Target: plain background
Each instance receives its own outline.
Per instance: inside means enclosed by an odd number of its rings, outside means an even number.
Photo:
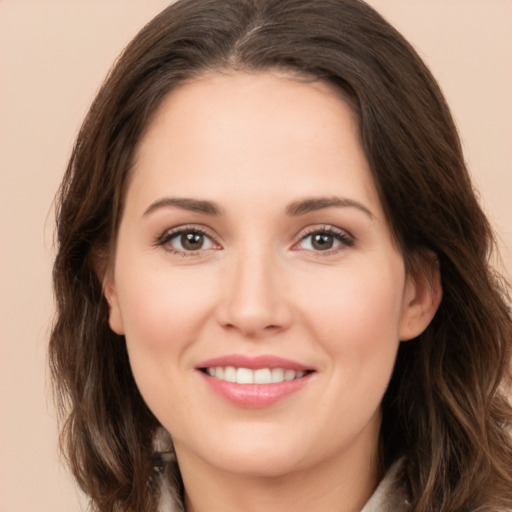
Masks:
[[[0,272],[0,342],[0,512],[68,512],[81,510],[79,496],[67,471],[58,461],[56,417],[49,390],[46,351],[52,316],[51,265],[53,254],[53,223],[52,200],[62,175],[81,121],[105,74],[122,48],[149,19],[170,2],[159,0],[0,0]],[[512,46],[512,0],[370,0],[372,4],[412,42],[437,77],[451,106],[463,140],[466,156],[483,204],[502,241],[502,258],[510,277],[512,273]]]

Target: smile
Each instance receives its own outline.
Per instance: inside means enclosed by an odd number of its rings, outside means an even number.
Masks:
[[[237,368],[230,366],[224,367],[218,366],[216,367],[209,367],[204,370],[209,376],[227,382],[241,384],[272,384],[295,380],[304,377],[306,371],[297,371],[292,369],[276,368],[267,368],[253,369],[241,367]]]
[[[196,366],[206,385],[215,394],[232,405],[243,408],[262,408],[269,407],[299,392],[308,385],[316,370],[296,361],[272,355],[264,355],[252,356],[241,354],[231,354],[204,361]]]

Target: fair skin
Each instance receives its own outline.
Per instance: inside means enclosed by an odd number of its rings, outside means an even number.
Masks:
[[[278,73],[249,74],[232,72],[211,74],[174,90],[165,100],[140,143],[118,234],[115,260],[105,279],[105,292],[111,308],[110,325],[115,332],[125,335],[134,377],[149,408],[172,435],[186,491],[186,507],[188,512],[280,511],[355,512],[362,509],[381,477],[377,462],[380,404],[390,378],[399,343],[419,335],[431,321],[440,299],[439,282],[406,276],[403,260],[393,240],[357,136],[357,124],[348,105],[324,83],[303,83]],[[272,386],[223,382],[225,370],[232,360],[234,366],[251,366],[278,377]],[[282,382],[282,364],[295,368],[294,380]],[[220,358],[211,368],[205,362]],[[275,357],[284,358],[288,363],[274,362]]]

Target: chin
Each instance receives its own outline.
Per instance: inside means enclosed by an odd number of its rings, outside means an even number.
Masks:
[[[242,451],[231,452],[222,454],[217,460],[210,462],[223,470],[231,473],[235,473],[241,476],[267,478],[280,477],[301,469],[305,461],[296,452],[285,450],[276,450],[275,445],[264,450],[261,447],[256,450],[248,448]]]
[[[175,438],[174,443],[179,462],[181,455],[194,453],[196,459],[200,459],[209,466],[230,473],[254,477],[278,477],[294,471],[307,464],[309,457],[301,444],[290,439],[283,441],[279,436],[266,434],[256,431],[242,435],[223,435],[204,436],[199,444],[195,446],[182,444]]]

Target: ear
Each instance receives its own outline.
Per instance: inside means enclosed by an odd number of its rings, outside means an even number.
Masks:
[[[400,326],[400,340],[404,341],[412,339],[420,335],[429,325],[436,313],[442,298],[442,289],[438,258],[435,254],[430,251],[426,251],[422,256],[419,270],[412,275],[407,276],[405,285]]]
[[[109,305],[109,323],[110,327],[116,334],[120,335],[124,334],[124,328],[117,294],[113,272],[112,270],[107,270],[103,279],[103,293]]]
[[[107,252],[103,251],[95,250],[91,257],[91,263],[98,278],[102,285],[102,290],[109,307],[109,323],[110,327],[115,333],[120,335],[124,334],[124,329],[119,304],[115,283],[114,269]]]

